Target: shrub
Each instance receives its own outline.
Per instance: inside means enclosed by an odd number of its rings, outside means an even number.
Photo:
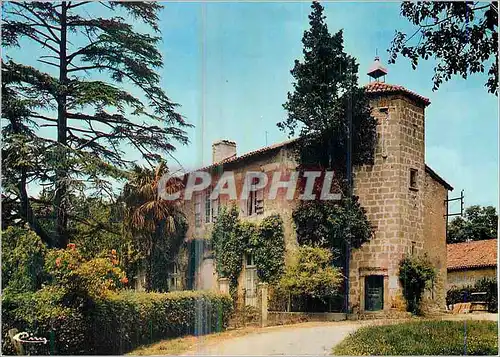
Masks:
[[[484,278],[476,282],[474,286],[454,287],[447,291],[446,300],[446,304],[449,305],[466,302],[483,301],[487,302],[488,311],[493,312],[498,312],[498,300],[497,281],[493,278]],[[474,292],[486,292],[486,296],[482,295],[473,295]]]
[[[303,246],[298,249],[295,263],[289,265],[279,283],[280,290],[285,291],[294,296],[305,295],[314,298],[326,299],[326,298],[336,294],[338,292],[343,280],[342,275],[339,269],[332,266],[332,254],[328,249]]]
[[[423,293],[428,282],[432,281],[435,277],[435,272],[430,262],[426,257],[410,256],[405,258],[400,262],[399,273],[399,279],[403,288],[403,295],[407,303],[407,310],[415,314],[421,314],[420,306]]]
[[[86,339],[88,335],[88,323],[82,312],[77,309],[63,306],[63,301],[66,294],[65,290],[58,287],[48,286],[34,293],[30,292],[17,294],[8,293],[2,295],[2,335],[3,339],[2,350],[3,354],[16,354],[7,333],[9,329],[16,328],[20,331],[27,331],[38,337],[44,337],[54,342],[46,345],[40,344],[26,346],[26,352],[31,354],[46,355],[54,353],[59,354],[84,354],[89,343]],[[54,346],[53,352],[50,347]]]
[[[153,342],[160,339],[176,337],[191,334],[200,335],[223,330],[227,327],[232,308],[232,299],[228,296],[214,293],[186,291],[167,293],[139,293],[131,291],[125,291],[102,301],[98,303],[91,319],[94,324],[92,329],[93,353],[100,354],[121,354],[139,345]],[[197,326],[203,326],[200,331]]]
[[[497,323],[488,321],[467,321],[467,338],[464,340],[464,321],[422,321],[420,322],[412,322],[395,325],[365,327],[359,329],[333,348],[333,354],[358,356],[365,355],[464,355],[464,341],[468,342],[466,348],[466,355],[498,355],[498,334]]]
[[[140,293],[129,291],[108,295],[105,299],[97,300],[93,309],[84,315],[78,309],[63,307],[60,301],[65,292],[58,292],[56,288],[50,287],[54,290],[44,290],[31,294],[19,294],[15,296],[3,297],[2,306],[3,333],[5,338],[8,328],[15,327],[19,330],[32,332],[37,336],[49,339],[52,331],[55,338],[55,354],[122,354],[139,345],[153,342],[160,339],[176,337],[189,334],[199,335],[219,331],[227,327],[232,310],[232,302],[230,296],[213,293],[185,291],[170,293]],[[48,354],[47,346],[41,345],[36,354]],[[3,352],[9,351],[9,346],[4,343]],[[197,326],[204,326],[200,331]]]
[[[74,244],[69,244],[67,249],[52,250],[47,254],[45,266],[50,283],[65,289],[70,294],[72,293],[80,298],[87,298],[91,300],[101,299],[111,292],[123,287],[129,282],[124,273],[118,265],[119,264],[115,249],[111,251],[107,258],[96,258],[86,261],[81,255],[79,251]]]
[[[43,265],[46,248],[39,237],[32,231],[24,228],[16,227],[8,227],[2,234],[2,288],[20,292],[36,291],[40,287],[44,277],[43,272]]]

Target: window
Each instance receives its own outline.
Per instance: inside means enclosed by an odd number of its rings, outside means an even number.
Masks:
[[[417,184],[417,180],[418,170],[414,169],[410,169],[410,189],[415,190],[417,190],[418,189]]]
[[[254,178],[252,183],[251,184],[251,188],[247,204],[248,206],[248,215],[259,214],[263,214],[264,210],[263,204],[264,202],[264,191],[263,189],[255,190],[255,185],[257,184],[258,180],[257,178]]]
[[[211,206],[210,193],[208,190],[205,194],[205,223],[210,223],[211,221]]]
[[[180,289],[180,284],[178,267],[176,263],[173,263],[171,267],[171,271],[169,274],[169,291],[175,291]]]
[[[417,242],[413,241],[411,243],[411,249],[410,254],[413,255],[415,254],[415,247],[416,243]]]
[[[209,189],[205,192],[205,223],[215,222],[219,212],[219,198],[212,200],[210,197],[212,191],[213,190]]]
[[[255,265],[254,260],[254,258],[252,254],[247,254],[246,257],[246,267],[253,267]]]

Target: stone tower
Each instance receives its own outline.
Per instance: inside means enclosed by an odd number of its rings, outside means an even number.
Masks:
[[[377,143],[374,165],[367,165],[356,168],[354,174],[354,193],[359,196],[361,205],[366,209],[368,217],[375,229],[375,236],[360,248],[352,252],[349,271],[350,285],[350,307],[354,311],[385,310],[402,307],[401,286],[398,279],[399,263],[404,255],[424,250],[424,208],[425,148],[424,128],[425,124],[424,109],[429,104],[429,100],[400,86],[375,81],[366,85],[366,91],[369,96],[373,117],[377,119]]]

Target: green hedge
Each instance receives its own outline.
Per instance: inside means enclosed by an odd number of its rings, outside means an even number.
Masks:
[[[446,300],[446,304],[449,305],[458,303],[480,301],[485,301],[488,307],[488,311],[493,312],[498,312],[498,298],[497,281],[493,278],[484,278],[476,282],[474,286],[467,286],[459,288],[455,287],[447,291]],[[486,292],[486,295],[472,295],[473,292]]]
[[[227,327],[232,310],[232,301],[230,296],[207,292],[186,291],[169,293],[141,293],[130,291],[124,291],[97,302],[85,314],[76,309],[63,308],[42,299],[34,294],[26,294],[2,298],[2,325],[3,343],[2,350],[4,354],[12,354],[13,350],[7,337],[8,329],[15,327],[20,331],[29,331],[40,337],[51,338],[51,330],[54,341],[54,352],[58,354],[123,354],[140,345],[149,343],[162,339],[192,334],[198,335],[221,331]],[[31,354],[49,354],[51,346],[37,345]]]

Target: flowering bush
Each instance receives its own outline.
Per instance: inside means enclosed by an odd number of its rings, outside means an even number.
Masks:
[[[110,293],[126,286],[128,280],[124,272],[119,266],[119,261],[116,254],[116,250],[112,250],[108,257],[104,257],[87,260],[84,259],[74,244],[70,243],[66,249],[53,250],[48,253],[45,264],[45,268],[51,279],[51,283],[69,290],[70,291],[78,291],[92,299],[98,299],[103,298]]]

